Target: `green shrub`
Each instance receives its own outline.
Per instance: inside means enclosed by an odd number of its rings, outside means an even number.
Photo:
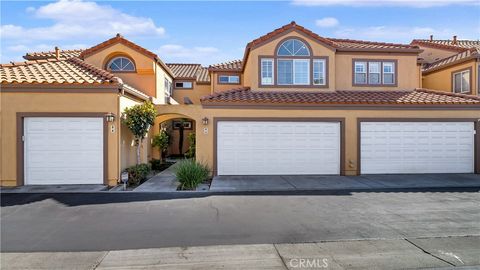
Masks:
[[[180,188],[184,190],[194,190],[199,184],[207,179],[209,175],[209,170],[208,166],[198,162],[192,159],[187,159],[180,161],[176,168],[175,173],[177,179],[180,183]]]
[[[194,158],[195,156],[195,150],[196,144],[195,133],[193,132],[189,134],[187,138],[189,142],[189,147],[185,155],[188,158]]]
[[[162,163],[163,163],[161,159],[153,159],[150,161],[151,167],[151,169],[154,170],[159,171],[162,167]]]
[[[155,135],[152,140],[152,146],[158,148],[158,149],[160,153],[160,162],[163,162],[166,152],[168,149],[169,144],[170,146],[170,141],[171,137],[167,131],[163,130],[160,133]]]
[[[142,181],[146,180],[146,178],[151,170],[150,164],[148,164],[142,163],[144,164],[140,164],[132,166],[126,169],[129,175],[128,184],[128,185],[132,186],[133,185],[139,185]]]

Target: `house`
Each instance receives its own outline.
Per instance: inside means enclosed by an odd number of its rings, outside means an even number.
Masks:
[[[422,86],[426,88],[434,89],[456,93],[475,95],[480,95],[479,86],[480,88],[480,40],[459,40],[456,35],[450,40],[442,40],[434,39],[432,34],[429,39],[415,39],[410,44],[418,46],[424,51],[419,55],[423,60],[424,64],[422,68]]]
[[[131,134],[120,122],[123,109],[150,99],[158,109],[158,115],[147,142],[169,122],[172,129],[189,130],[196,135],[196,159],[209,165],[214,175],[278,175],[345,175],[397,173],[480,173],[480,97],[421,88],[421,64],[418,60],[421,50],[418,46],[323,37],[293,22],[248,43],[242,59],[203,67],[199,64],[163,63],[158,56],[119,35],[86,50],[26,54],[26,62],[3,64],[1,68],[2,185],[97,183],[115,185],[122,170],[135,162]],[[157,157],[159,153],[148,144],[142,151],[142,161]]]

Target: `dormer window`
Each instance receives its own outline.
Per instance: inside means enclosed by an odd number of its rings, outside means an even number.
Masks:
[[[115,57],[109,61],[108,66],[107,64],[107,69],[114,72],[131,72],[135,71],[135,66],[133,62],[128,58],[127,57],[119,56],[120,57]]]
[[[279,56],[309,56],[310,54],[309,50],[305,43],[299,40],[295,39],[290,39],[285,41],[279,46],[277,54]]]

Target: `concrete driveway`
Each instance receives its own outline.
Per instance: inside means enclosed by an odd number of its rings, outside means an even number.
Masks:
[[[409,175],[406,174],[402,175],[373,175],[351,176],[274,176],[217,176],[213,178],[210,191],[284,191],[307,190],[339,190],[344,189],[348,190],[371,189],[395,189],[452,187],[480,187],[480,175],[476,174],[421,174]]]

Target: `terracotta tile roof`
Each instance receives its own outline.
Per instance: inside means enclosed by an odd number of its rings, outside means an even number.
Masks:
[[[239,60],[235,60],[221,63],[212,65],[210,65],[208,69],[214,71],[241,71],[243,62],[240,58]]]
[[[432,105],[455,104],[461,104],[480,105],[480,97],[471,96],[423,89],[418,89],[411,91],[395,91],[389,90],[385,91],[377,90],[341,90],[330,92],[306,92],[284,91],[252,91],[248,87],[244,88],[239,88],[212,94],[201,99],[203,105],[228,105],[237,103],[250,105],[269,104],[301,104],[309,105],[320,104],[333,105],[337,104],[382,105]]]
[[[118,79],[112,74],[104,70],[97,68],[92,65],[88,64],[77,58],[72,58],[65,60],[53,59],[31,60],[0,65],[0,84],[34,84],[41,83],[64,84],[103,84],[118,83]]]
[[[285,25],[254,40],[247,44],[247,48],[250,48],[262,43],[288,31],[296,30],[312,38],[333,48],[340,50],[365,50],[367,51],[376,49],[379,50],[408,50],[417,51],[419,50],[418,46],[403,44],[399,44],[367,41],[344,39],[330,38],[322,37],[315,33],[299,25],[293,21],[289,24]]]
[[[417,45],[430,47],[443,49],[457,51],[459,52],[464,51],[467,49],[474,48],[480,49],[480,40],[458,40],[455,42],[452,40],[439,40],[419,39],[415,39],[410,43],[413,45]]]
[[[422,72],[426,73],[435,71],[436,70],[446,67],[472,59],[476,58],[480,58],[480,49],[475,48],[471,48],[471,49],[466,50],[457,54],[439,60],[429,64],[425,64],[422,69]]]
[[[54,51],[49,51],[45,52],[34,52],[26,53],[23,57],[24,59],[29,60],[34,60],[51,59],[55,59],[56,57],[56,52]],[[65,59],[71,58],[74,57],[79,57],[83,49],[79,49],[75,50],[59,50],[60,58]]]
[[[210,82],[210,78],[207,67],[203,67],[199,64],[195,64],[173,63],[167,63],[166,65],[169,67],[173,74],[176,80],[177,79],[190,79],[195,80],[200,83],[206,83]]]

